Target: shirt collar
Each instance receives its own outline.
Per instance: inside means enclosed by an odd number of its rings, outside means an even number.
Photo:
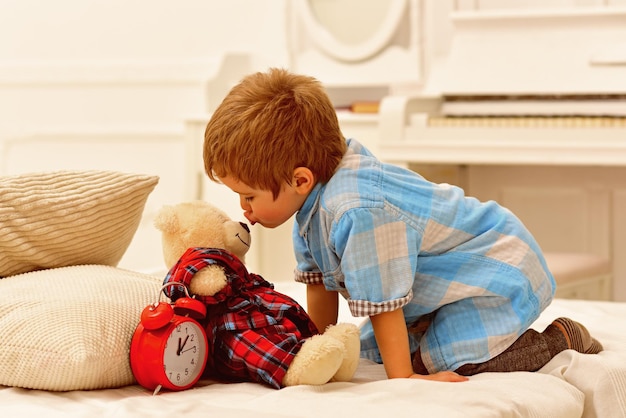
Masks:
[[[308,228],[308,226],[313,215],[317,210],[322,187],[322,183],[317,183],[309,194],[307,198],[302,206],[296,215],[296,220],[299,226],[299,235],[304,237],[304,234]]]
[[[296,215],[296,221],[299,227],[299,235],[303,237],[307,230],[311,219],[318,209],[320,197],[325,184],[317,183]],[[342,166],[347,155],[355,153],[362,153],[361,144],[357,141],[353,139],[346,139],[347,149],[342,160],[339,165],[338,170]]]

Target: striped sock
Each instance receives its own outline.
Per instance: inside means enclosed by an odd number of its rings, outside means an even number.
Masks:
[[[581,324],[568,318],[561,317],[554,320],[551,325],[552,325],[558,329],[564,336],[567,341],[568,348],[586,354],[597,354],[603,350],[602,344],[591,336],[586,328]]]

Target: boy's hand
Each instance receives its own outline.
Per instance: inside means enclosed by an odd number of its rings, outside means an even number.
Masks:
[[[444,371],[433,374],[427,375],[414,374],[409,377],[410,378],[428,380],[438,381],[445,382],[461,382],[469,380],[469,377],[463,376],[451,371]]]

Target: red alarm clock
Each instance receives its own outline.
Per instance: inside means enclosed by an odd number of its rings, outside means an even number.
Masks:
[[[157,394],[161,388],[178,391],[190,388],[200,379],[206,365],[208,354],[208,342],[204,329],[197,320],[206,317],[206,306],[201,302],[190,297],[187,289],[184,284],[177,282],[169,282],[161,288],[156,302],[146,307],[142,312],[140,322],[136,328],[131,341],[130,350],[130,363],[132,372],[139,384]],[[161,293],[167,286],[178,286],[184,289],[186,296],[178,299],[173,303],[159,302]]]

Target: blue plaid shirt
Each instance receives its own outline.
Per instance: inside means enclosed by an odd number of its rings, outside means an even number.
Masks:
[[[412,353],[420,347],[424,363],[430,372],[453,370],[467,363],[480,363],[496,356],[510,346],[534,321],[553,299],[555,284],[538,245],[521,221],[508,210],[491,201],[483,203],[474,198],[465,196],[463,190],[454,186],[429,182],[415,172],[379,161],[364,147],[355,140],[348,140],[348,149],[338,169],[328,183],[316,185],[296,217],[293,236],[297,262],[296,281],[307,283],[323,283],[328,290],[337,291],[345,297],[354,316],[368,316],[402,308],[408,328],[423,316],[436,312],[432,323],[425,333],[409,333]],[[361,330],[362,357],[382,362],[369,320]]]

